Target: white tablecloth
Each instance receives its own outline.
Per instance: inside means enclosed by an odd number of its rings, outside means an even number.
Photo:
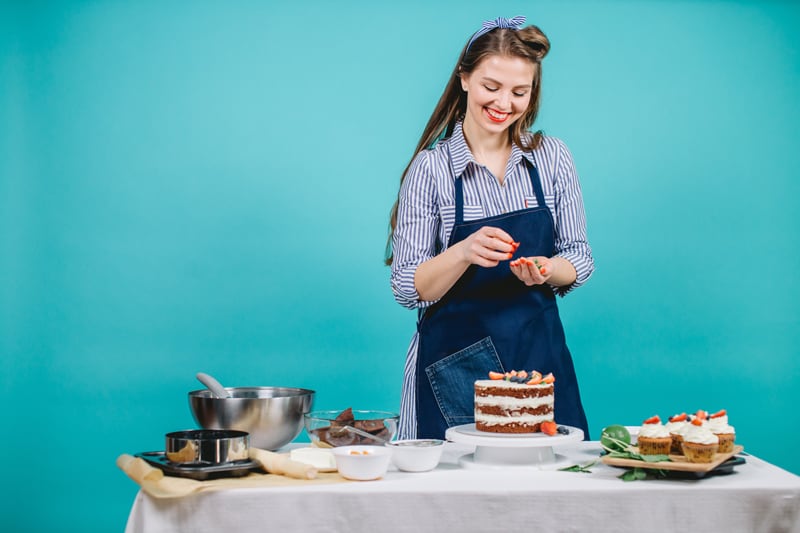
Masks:
[[[140,491],[130,513],[125,533],[190,532],[229,533],[309,531],[331,531],[375,533],[440,531],[469,532],[609,531],[732,532],[800,532],[800,477],[748,455],[745,464],[736,466],[733,473],[690,480],[666,479],[626,482],[617,478],[622,470],[597,463],[590,474],[523,467],[484,468],[460,466],[459,457],[472,450],[468,445],[448,443],[440,466],[428,473],[405,473],[391,469],[382,480],[292,487],[254,488],[205,492],[179,499],[157,500]],[[596,442],[584,442],[555,450],[572,462],[583,464],[597,458],[601,449]]]

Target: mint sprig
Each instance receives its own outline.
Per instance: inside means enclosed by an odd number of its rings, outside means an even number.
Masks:
[[[661,454],[655,455],[644,455],[637,452],[634,446],[624,441],[606,435],[604,440],[608,441],[608,445],[604,444],[602,446],[607,453],[609,457],[625,459],[639,460],[648,463],[653,463],[671,461],[668,455]],[[666,477],[666,471],[659,469],[648,469],[639,467],[635,467],[627,470],[618,477],[624,481],[633,481],[657,478],[662,477]]]

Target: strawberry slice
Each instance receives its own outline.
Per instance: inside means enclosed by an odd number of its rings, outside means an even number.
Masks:
[[[669,422],[679,422],[684,421],[688,418],[686,413],[681,413],[669,418]]]
[[[502,373],[498,372],[490,371],[488,375],[491,380],[501,380],[506,376]]]
[[[557,424],[553,421],[548,420],[541,423],[540,426],[540,431],[548,435],[552,436],[557,433]]]
[[[654,415],[643,422],[643,424],[657,424],[661,422],[660,418],[658,415]]]
[[[700,419],[701,420],[706,420],[708,417],[708,412],[701,409],[695,413],[695,417]]]
[[[723,409],[709,416],[709,418],[713,418],[712,419],[721,417],[726,415],[727,413],[725,409]]]
[[[555,379],[552,373],[549,373],[543,377],[542,380],[545,383],[550,384],[554,382],[556,380]]]
[[[526,379],[528,376],[528,375],[527,371],[523,370],[520,371],[516,373],[518,378]]]

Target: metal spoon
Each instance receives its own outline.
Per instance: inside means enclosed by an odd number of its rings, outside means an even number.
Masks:
[[[343,429],[347,430],[360,436],[374,440],[382,444],[388,442],[387,440],[377,436],[371,434],[360,429],[350,426],[343,426]]]
[[[229,398],[230,396],[229,392],[214,378],[206,373],[199,372],[196,374],[196,378],[207,387],[216,398]]]

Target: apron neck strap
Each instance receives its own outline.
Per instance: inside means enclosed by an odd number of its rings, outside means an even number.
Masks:
[[[523,156],[522,158],[526,165],[537,202],[538,207],[546,207],[543,191],[539,174],[537,168],[528,159]],[[455,179],[455,225],[463,224],[463,174]]]

